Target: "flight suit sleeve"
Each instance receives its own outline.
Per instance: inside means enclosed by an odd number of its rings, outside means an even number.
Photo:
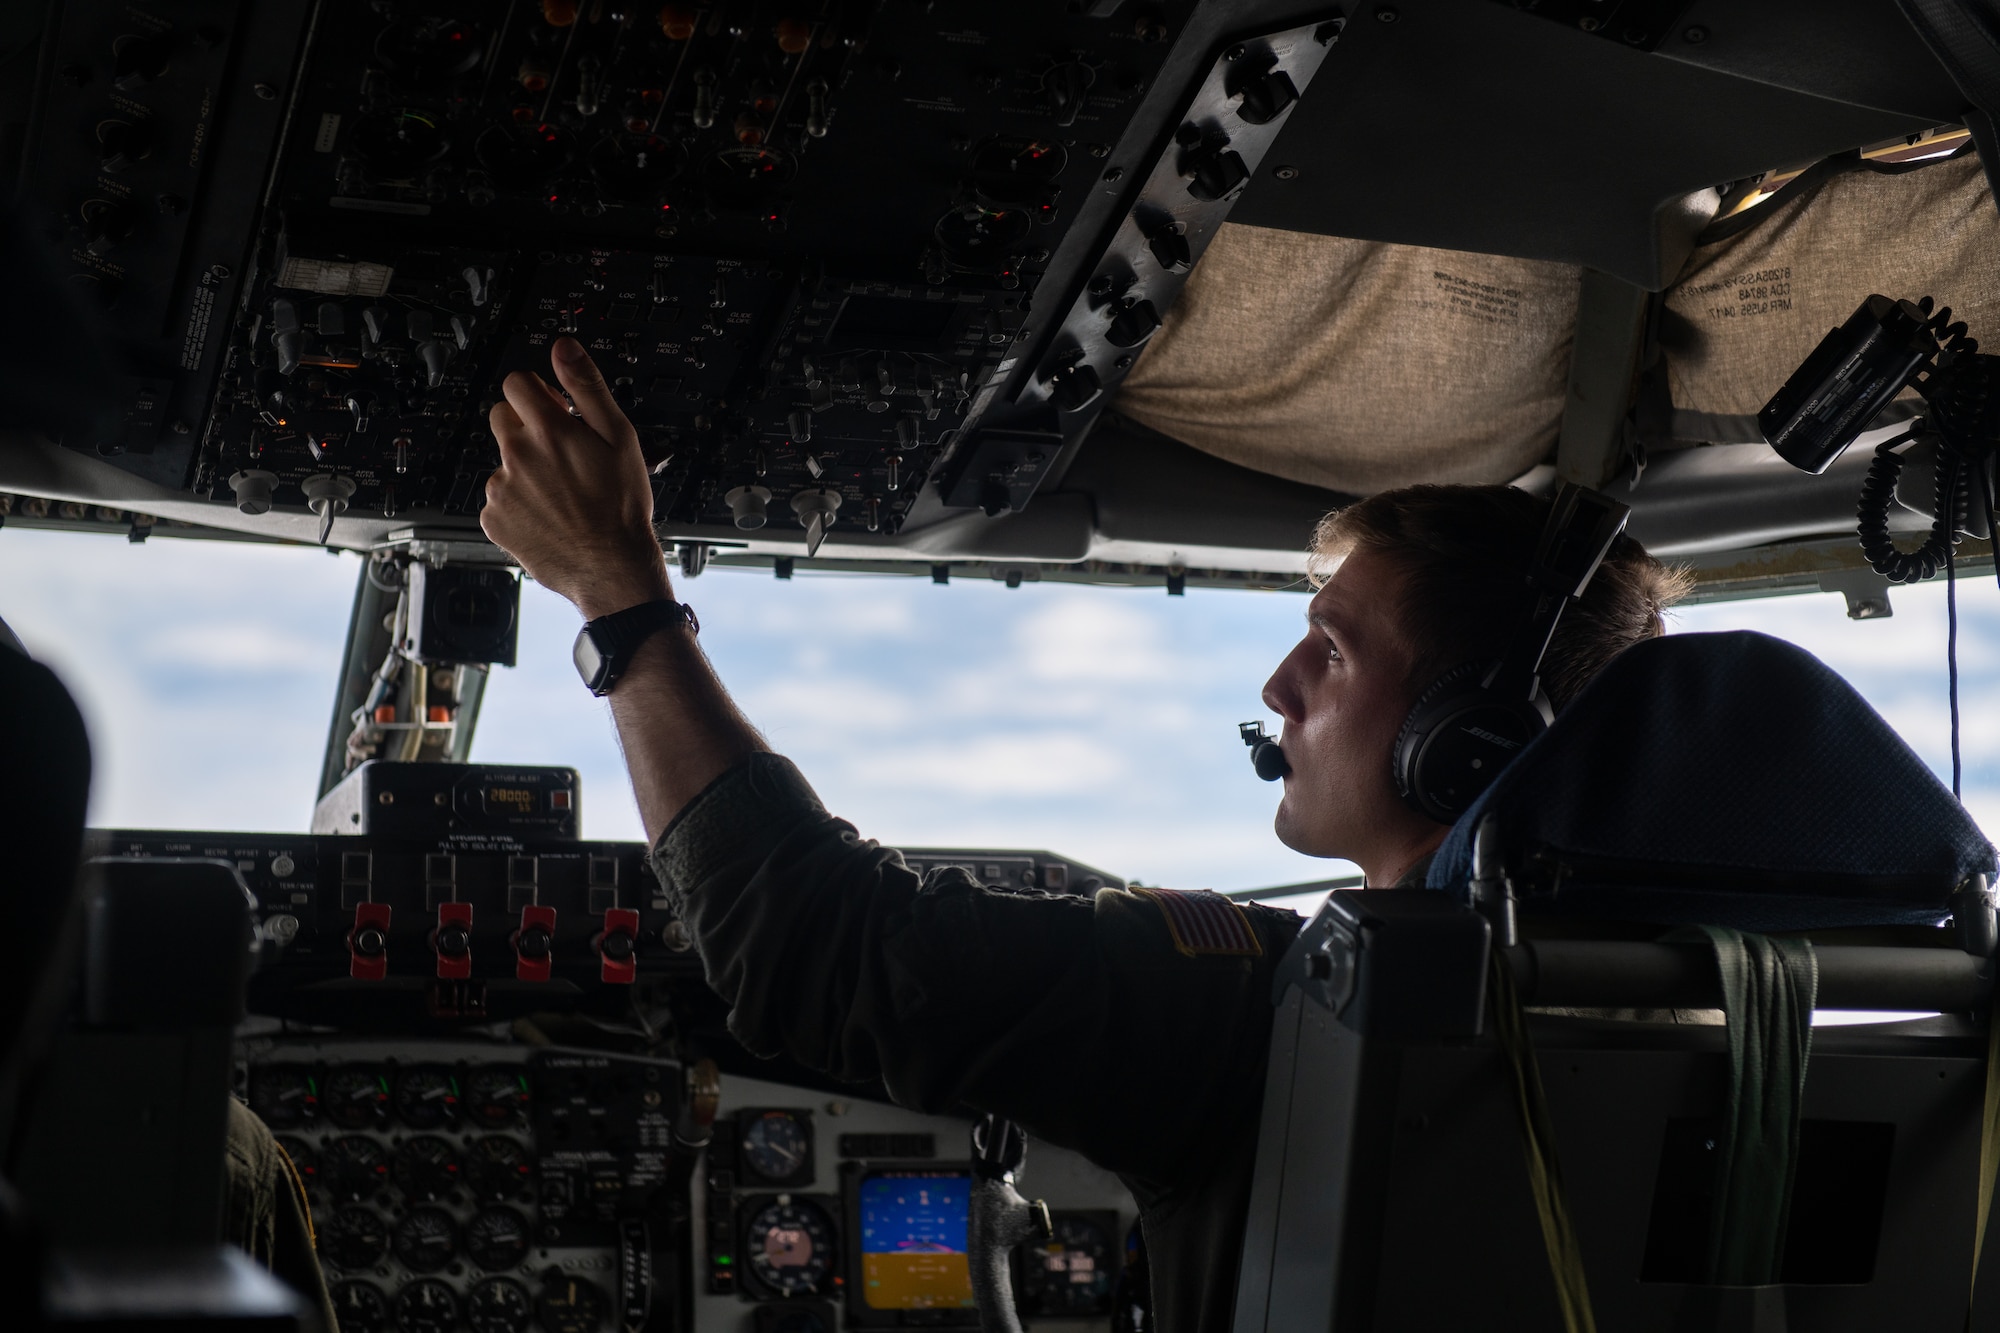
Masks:
[[[828,814],[794,766],[775,755],[756,755],[722,776],[687,808],[654,847],[653,867],[690,928],[711,986],[730,1004],[729,1029],[753,1054],[785,1055],[846,1081],[881,1078],[897,1103],[931,1113],[967,1106],[1013,1118],[1042,1140],[1078,1150],[1100,1165],[1166,1187],[1200,1173],[1225,1135],[1248,1131],[1260,1099],[1271,1018],[1270,973],[1299,924],[1291,913],[1206,900],[1209,910],[1241,914],[1236,952],[1192,947],[1154,896],[1110,889],[1089,898],[1011,892],[982,886],[961,869],[946,869],[921,882],[896,852],[860,838],[852,826]]]

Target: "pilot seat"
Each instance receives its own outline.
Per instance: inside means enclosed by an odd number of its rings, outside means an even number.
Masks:
[[[1845,682],[1803,650],[1757,633],[1668,635],[1623,653],[1514,761],[1450,831],[1421,889],[1334,892],[1277,971],[1275,1024],[1235,1319],[1235,1332],[1540,1330],[1951,1331],[2000,1321],[2000,1275],[1983,1221],[2000,1152],[1993,1053],[1994,849],[1948,789]],[[1813,1027],[1814,1009],[1903,1012],[1903,1021]]]

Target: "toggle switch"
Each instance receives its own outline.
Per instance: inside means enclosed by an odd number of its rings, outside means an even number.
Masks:
[[[461,276],[467,285],[469,297],[474,307],[484,307],[491,298],[491,286],[495,271],[489,267],[484,269],[469,265],[462,269]]]
[[[510,940],[515,952],[517,979],[525,981],[546,981],[550,978],[556,920],[555,908],[530,904],[522,909],[521,924]]]
[[[452,901],[438,904],[438,925],[430,934],[430,942],[436,957],[436,974],[440,979],[459,980],[469,978],[471,971],[471,934],[473,911],[470,903]]]
[[[281,298],[273,301],[271,342],[275,352],[278,372],[283,375],[290,375],[298,368],[302,349],[302,337],[300,320],[295,304],[287,299]]]
[[[608,984],[631,984],[636,978],[636,955],[640,913],[632,909],[610,909],[603,914],[604,927],[593,943],[601,961],[601,980]]]
[[[389,904],[370,901],[356,904],[354,923],[346,938],[350,953],[350,977],[363,980],[382,980],[387,972],[387,947],[392,909]]]

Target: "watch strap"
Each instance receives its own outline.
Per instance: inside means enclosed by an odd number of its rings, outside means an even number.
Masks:
[[[657,599],[591,620],[584,625],[581,633],[589,639],[600,659],[599,669],[594,678],[587,678],[585,683],[597,696],[605,695],[625,672],[637,650],[656,632],[684,624],[698,635],[699,621],[691,606],[669,599]]]

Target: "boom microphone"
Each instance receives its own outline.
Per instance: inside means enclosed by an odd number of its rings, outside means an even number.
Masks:
[[[1244,743],[1251,748],[1251,760],[1257,776],[1266,781],[1277,781],[1291,772],[1288,761],[1277,740],[1267,735],[1261,722],[1239,723],[1239,733]]]

